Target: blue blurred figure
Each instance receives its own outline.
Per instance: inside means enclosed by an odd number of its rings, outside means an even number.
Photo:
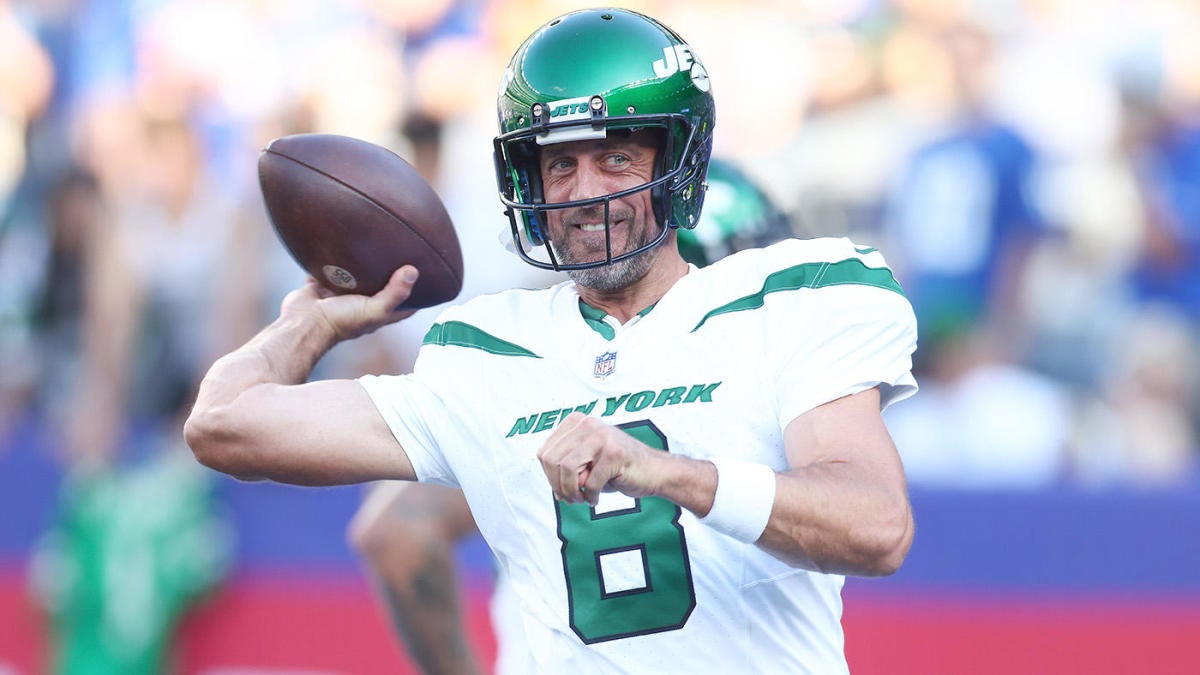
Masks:
[[[1010,331],[1018,284],[1029,247],[1043,229],[1042,219],[1030,197],[1029,188],[1039,164],[1033,148],[1016,131],[994,118],[983,105],[980,79],[992,48],[986,35],[963,26],[948,35],[925,35],[938,59],[944,61],[938,69],[952,72],[945,98],[950,102],[939,132],[914,151],[900,173],[886,204],[885,224],[898,260],[899,276],[914,307],[927,346],[977,328],[1004,333]]]
[[[1196,327],[1200,329],[1200,122],[1190,120],[1166,125],[1147,147],[1142,169],[1150,192],[1151,215],[1143,251],[1132,277],[1136,292],[1142,301],[1161,301],[1183,312]]]

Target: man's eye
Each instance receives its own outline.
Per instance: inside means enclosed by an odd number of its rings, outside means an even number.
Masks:
[[[628,163],[630,161],[629,158],[623,155],[609,155],[608,161],[611,165],[618,166]]]

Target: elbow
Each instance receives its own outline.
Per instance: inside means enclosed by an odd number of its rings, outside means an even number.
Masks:
[[[902,567],[910,547],[906,544],[892,547],[878,552],[863,576],[876,577],[887,577],[897,572]]]
[[[452,557],[451,543],[442,540],[434,531],[393,508],[381,513],[367,514],[361,508],[347,528],[346,537],[350,546],[374,572],[393,582],[410,580],[431,564],[446,564]]]
[[[349,544],[361,556],[371,561],[385,558],[394,541],[398,536],[393,528],[389,528],[387,520],[379,516],[367,517],[361,509],[352,520],[346,531],[346,536]]]
[[[194,410],[185,421],[183,429],[185,441],[200,464],[210,468],[217,468],[214,464],[217,460],[215,449],[213,425],[209,417]]]
[[[419,498],[414,504],[406,483],[385,482],[376,486],[362,503],[346,528],[346,539],[350,547],[369,562],[382,562],[396,555],[403,555],[407,552],[424,549],[428,540],[428,522],[415,514],[427,513],[427,506]]]
[[[871,577],[884,577],[892,575],[900,569],[912,545],[914,523],[908,502],[904,500],[903,504],[890,509],[886,516],[880,519],[861,543],[863,554],[861,575]]]
[[[202,412],[194,410],[184,423],[184,438],[199,463],[210,469],[244,479],[249,475],[239,460],[242,454],[234,451],[237,436],[233,426],[217,411]]]
[[[376,487],[362,504],[348,526],[346,534],[349,545],[372,567],[393,579],[404,578],[432,565],[452,565],[455,544],[475,528],[466,504],[457,490],[389,481]]]

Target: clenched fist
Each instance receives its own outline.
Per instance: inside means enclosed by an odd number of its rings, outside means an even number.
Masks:
[[[641,442],[621,429],[577,411],[569,415],[555,430],[540,450],[538,456],[556,498],[571,503],[587,502],[594,506],[601,491],[618,491],[628,496],[639,497],[659,494],[666,468],[672,457]]]

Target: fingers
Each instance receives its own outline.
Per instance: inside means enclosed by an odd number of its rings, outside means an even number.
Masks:
[[[568,456],[579,443],[577,429],[582,421],[583,415],[573,413],[567,417],[551,435],[539,451],[538,457],[551,488],[556,498],[571,503],[579,502],[580,472],[586,468],[586,458],[582,461]]]
[[[418,270],[409,264],[393,271],[386,286],[373,296],[357,294],[336,294],[311,277],[306,280],[305,285],[289,293],[281,305],[281,314],[310,314],[320,316],[329,326],[338,340],[353,339],[410,316],[415,310],[398,308],[410,296],[418,276]]]
[[[601,492],[619,471],[628,456],[620,439],[625,434],[613,427],[581,413],[572,413],[562,422],[539,452],[539,459],[556,498],[569,503],[586,502],[594,506]]]
[[[556,497],[571,503],[578,503],[586,500],[586,495],[580,491],[590,473],[593,458],[601,449],[601,440],[595,436],[586,436],[575,440],[569,445],[564,445],[559,457],[549,462],[543,459],[543,466]]]
[[[402,310],[398,307],[408,299],[419,276],[419,272],[415,266],[406,265],[394,270],[386,286],[368,300],[374,311],[381,313],[391,319],[397,320],[411,314],[416,310]]]
[[[598,499],[601,492],[605,489],[616,474],[618,468],[612,455],[602,455],[597,461],[593,463],[590,470],[582,479],[580,486],[581,491],[589,502],[594,505]]]

